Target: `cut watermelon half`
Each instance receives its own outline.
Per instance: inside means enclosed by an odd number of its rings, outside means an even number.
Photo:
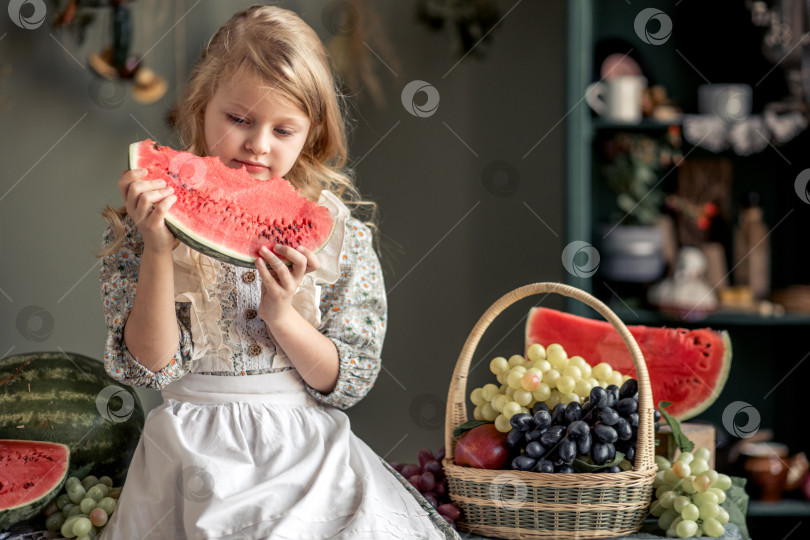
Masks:
[[[218,157],[203,157],[161,146],[149,139],[130,145],[129,162],[131,169],[142,168],[148,170],[147,179],[163,179],[168,187],[172,187],[177,198],[165,219],[167,226],[180,241],[202,253],[237,266],[252,267],[262,246],[272,249],[278,243],[294,247],[303,246],[316,253],[327,244],[334,231],[335,221],[328,209],[309,200],[287,181],[277,176],[265,181],[254,179],[244,168],[236,169],[228,168]]]
[[[673,403],[665,410],[677,419],[683,421],[698,415],[715,402],[727,380],[731,363],[731,345],[727,331],[718,332],[708,328],[695,330],[651,327],[636,325],[627,327],[638,343],[647,367],[651,383],[654,405],[664,400]],[[536,342],[546,347],[553,343],[561,344],[569,356],[582,356],[592,367],[604,361],[623,374],[636,377],[635,368],[630,353],[616,330],[609,323],[545,308],[533,308],[529,314],[526,326],[526,347]]]
[[[49,504],[57,495],[66,481],[69,467],[69,447],[58,443],[22,440],[0,440],[0,530],[6,530],[15,525],[33,518]]]

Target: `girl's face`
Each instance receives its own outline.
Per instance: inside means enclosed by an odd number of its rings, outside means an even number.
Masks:
[[[293,104],[267,89],[257,76],[242,75],[233,78],[220,86],[206,107],[204,115],[204,132],[207,155],[219,157],[226,166],[233,168],[244,167],[255,179],[266,180],[276,175],[283,177],[290,171],[303,148],[310,128],[310,121],[306,114]]]

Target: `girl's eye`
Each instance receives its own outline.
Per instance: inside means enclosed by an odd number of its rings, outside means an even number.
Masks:
[[[293,132],[292,131],[281,128],[277,128],[276,131],[278,133],[283,136],[289,136],[293,134]]]
[[[240,125],[246,124],[248,122],[243,118],[239,117],[229,114],[227,114],[228,119],[234,123]]]

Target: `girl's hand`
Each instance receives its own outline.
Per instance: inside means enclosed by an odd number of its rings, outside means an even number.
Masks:
[[[302,246],[296,249],[278,243],[274,248],[275,252],[282,256],[292,263],[291,267],[287,266],[278,256],[265,247],[261,248],[260,252],[255,264],[262,281],[261,299],[259,313],[262,320],[270,326],[287,315],[292,307],[291,300],[306,274],[319,268],[320,263],[316,255],[310,250]]]
[[[118,187],[125,202],[127,213],[136,224],[143,237],[145,249],[157,251],[170,251],[174,246],[174,237],[164,223],[164,217],[177,198],[173,193],[173,188],[167,187],[164,180],[150,180],[146,178],[147,171],[143,169],[134,169],[123,173],[118,183]]]

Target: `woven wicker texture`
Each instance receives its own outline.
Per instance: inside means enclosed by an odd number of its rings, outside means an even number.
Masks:
[[[448,481],[451,499],[464,511],[458,525],[460,529],[505,539],[558,538],[603,538],[621,536],[638,531],[647,514],[655,475],[652,394],[647,368],[638,344],[622,321],[602,302],[580,289],[559,283],[534,283],[514,290],[501,297],[482,315],[468,336],[456,364],[448,393],[445,427],[446,457],[443,462]],[[634,469],[622,473],[551,474],[506,470],[487,470],[456,466],[453,457],[457,439],[451,433],[468,419],[466,405],[468,371],[477,346],[484,332],[499,314],[509,306],[530,295],[554,293],[573,298],[590,306],[608,321],[619,333],[631,354],[636,370],[639,389],[639,422]]]

